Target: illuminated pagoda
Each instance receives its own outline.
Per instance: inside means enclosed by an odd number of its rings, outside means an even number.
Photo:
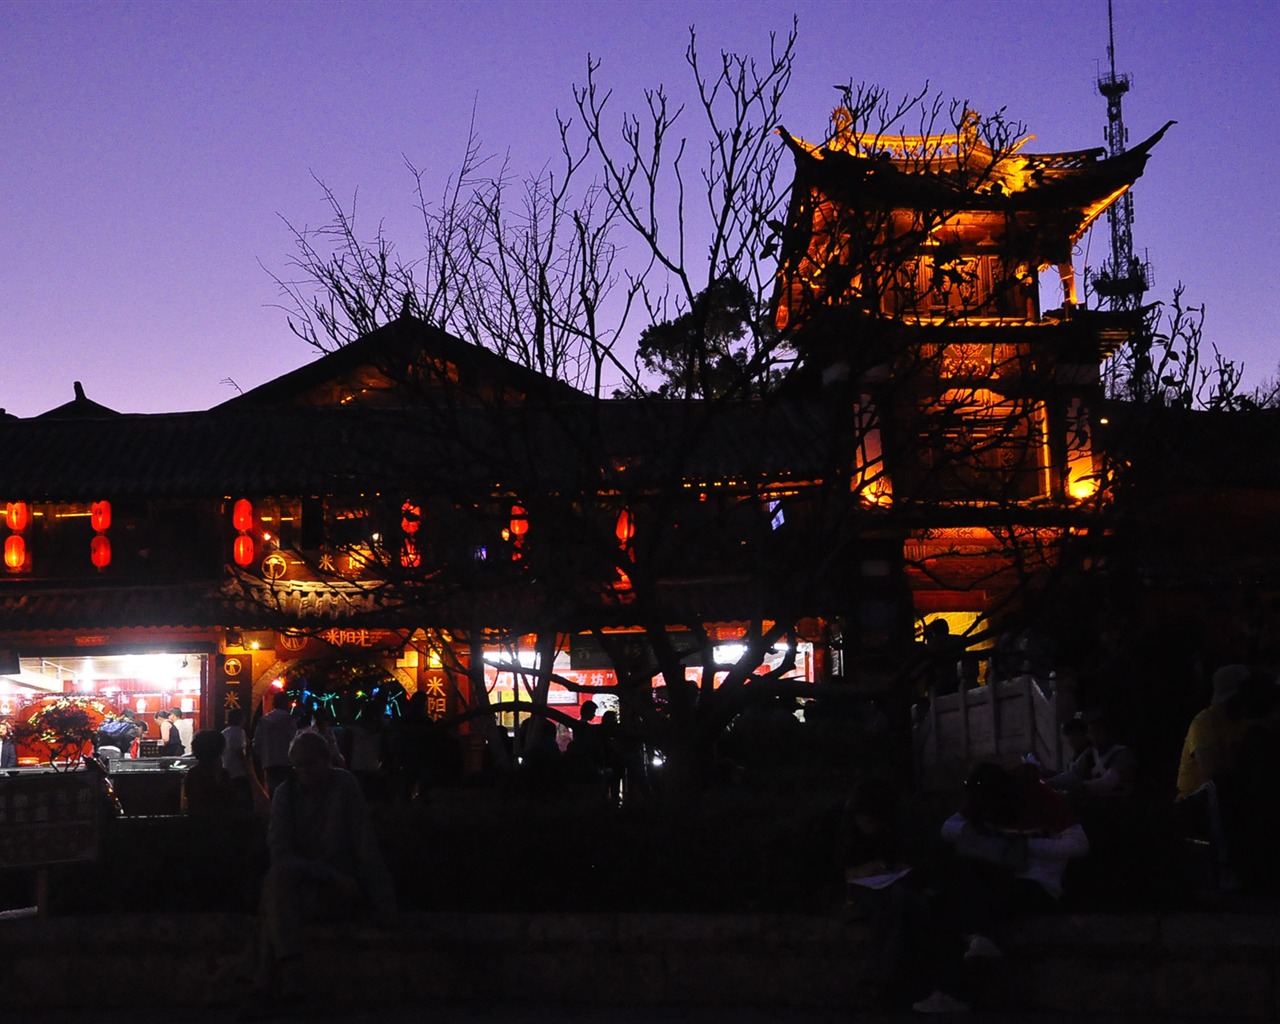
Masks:
[[[814,145],[782,132],[797,169],[782,243],[775,324],[788,334],[831,402],[842,403],[854,434],[854,487],[867,507],[881,511],[887,532],[899,538],[917,620],[946,617],[952,633],[968,631],[1031,575],[1058,560],[1064,539],[1087,528],[1091,513],[1106,501],[1106,465],[1096,447],[1091,415],[1101,402],[1099,364],[1140,326],[1135,312],[1082,309],[1077,292],[1073,250],[1088,228],[1132,187],[1168,126],[1115,158],[1100,149],[1042,155],[1023,151],[1028,140],[1000,118],[985,120],[965,110],[950,132],[909,136],[868,129],[844,108],[838,108],[829,139]],[[1060,297],[1049,310],[1041,294],[1041,276],[1048,271],[1060,281]]]

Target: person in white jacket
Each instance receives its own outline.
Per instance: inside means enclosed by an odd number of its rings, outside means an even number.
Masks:
[[[1051,911],[1060,899],[1069,860],[1086,855],[1090,846],[1085,831],[1065,800],[1049,786],[1034,767],[1025,764],[1011,770],[994,763],[977,764],[967,779],[962,807],[942,824],[941,837],[955,849],[943,892],[934,960],[935,992],[912,1006],[919,1012],[957,1012],[970,1008],[961,995],[963,961],[1002,955],[999,947],[990,937],[991,926],[1014,915]]]

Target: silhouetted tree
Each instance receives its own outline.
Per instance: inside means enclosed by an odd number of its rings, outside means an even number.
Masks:
[[[481,658],[487,646],[511,651],[500,667],[522,679],[524,709],[548,721],[564,719],[546,700],[551,683],[583,688],[554,674],[552,657],[567,630],[592,635],[613,666],[624,726],[664,753],[669,777],[704,778],[725,728],[744,707],[780,696],[812,693],[794,680],[800,646],[820,621],[853,634],[864,599],[878,585],[882,603],[904,603],[865,567],[944,574],[950,543],[958,565],[971,555],[964,542],[945,542],[904,557],[901,537],[925,524],[930,509],[979,497],[991,547],[1010,550],[1008,573],[1030,580],[1050,562],[1048,532],[1015,525],[1030,482],[1044,478],[1040,415],[1031,392],[993,401],[989,381],[1026,368],[1020,356],[994,353],[955,365],[946,346],[903,345],[902,315],[927,295],[945,296],[948,319],[1026,286],[1025,268],[1010,259],[980,295],[972,262],[935,245],[925,267],[920,248],[948,218],[990,187],[1019,144],[1019,126],[919,93],[896,102],[880,89],[848,86],[830,144],[888,160],[906,123],[918,119],[923,141],[893,173],[931,176],[946,189],[907,224],[888,201],[843,207],[824,238],[814,238],[805,197],[788,199],[775,130],[795,62],[795,24],[762,62],[727,52],[707,68],[692,33],[686,54],[701,131],[686,136],[687,111],[660,87],[646,92],[643,112],[622,114],[616,135],[598,61],[588,60],[585,85],[574,90],[576,120],[560,120],[561,161],[543,176],[518,181],[504,164],[490,174],[474,135],[440,205],[428,203],[416,168],[425,250],[403,259],[382,232],[362,242],[352,211],[323,189],[334,221],[319,231],[298,230],[291,279],[279,278],[295,333],[328,352],[408,314],[579,390],[474,391],[447,365],[414,363],[397,371],[407,399],[402,444],[371,443],[367,461],[408,482],[434,546],[410,565],[374,536],[394,536],[404,492],[361,493],[363,534],[334,544],[354,550],[379,613],[395,608],[428,631],[434,651],[470,677],[474,714],[491,723]],[[776,299],[780,269],[807,272],[816,257],[828,272],[817,288]],[[707,234],[691,240],[685,212],[701,206]],[[519,663],[516,639],[533,634],[537,664]],[[620,393],[639,397],[611,402],[609,376],[621,376]],[[625,355],[637,319],[643,323],[636,357]],[[715,623],[736,622],[731,652]],[[782,300],[790,316],[764,317]]]

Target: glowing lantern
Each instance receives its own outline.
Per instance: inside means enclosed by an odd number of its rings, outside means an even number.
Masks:
[[[241,534],[235,538],[233,553],[235,564],[245,568],[253,562],[255,555],[255,545],[252,537],[246,534]]]
[[[91,526],[95,532],[102,533],[108,530],[111,524],[111,506],[109,501],[97,501],[91,505]]]
[[[29,508],[25,502],[11,502],[6,505],[5,516],[6,525],[17,534],[23,532],[29,523]]]
[[[101,570],[110,564],[111,558],[111,547],[110,540],[101,533],[92,538],[90,548],[91,562],[97,568]]]
[[[26,560],[26,551],[24,538],[14,533],[7,538],[4,547],[4,556],[5,564],[9,569],[14,570],[22,568]]]
[[[521,505],[512,505],[511,518],[508,530],[514,549],[511,556],[513,561],[520,561],[523,556],[522,552],[523,540],[529,529],[526,510]]]
[[[241,533],[249,532],[253,527],[253,506],[249,500],[243,498],[236,501],[233,507],[232,519],[233,527]]]
[[[516,539],[516,543],[519,544],[523,537],[528,531],[529,526],[526,511],[521,505],[513,505],[511,512],[511,520],[509,528],[510,534]]]
[[[421,507],[406,500],[401,509],[401,531],[406,534],[417,534],[421,524]]]
[[[635,536],[635,527],[634,518],[629,509],[624,508],[618,515],[615,532],[620,545],[625,548]]]

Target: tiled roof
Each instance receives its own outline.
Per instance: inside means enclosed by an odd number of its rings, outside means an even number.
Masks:
[[[214,499],[233,494],[355,494],[407,486],[417,490],[453,490],[535,478],[554,485],[600,478],[596,470],[623,463],[657,478],[746,479],[813,472],[820,465],[825,436],[821,422],[799,404],[713,408],[696,403],[637,401],[530,407],[385,410],[306,408],[115,416],[98,419],[0,419],[0,500],[61,501],[138,498]]]
[[[333,385],[349,390],[351,385],[362,382],[408,391],[413,401],[434,385],[417,374],[423,365],[450,368],[449,387],[456,397],[464,395],[473,399],[500,389],[524,395],[554,396],[564,401],[583,396],[574,387],[455,336],[412,316],[405,315],[284,375],[222,403],[223,410],[279,407],[283,405],[313,405],[332,395]]]
[[[24,587],[19,591],[6,587],[0,588],[0,630],[64,630],[136,627],[182,627],[209,628],[227,621],[222,600],[214,583],[202,584],[70,587],[51,589]]]

